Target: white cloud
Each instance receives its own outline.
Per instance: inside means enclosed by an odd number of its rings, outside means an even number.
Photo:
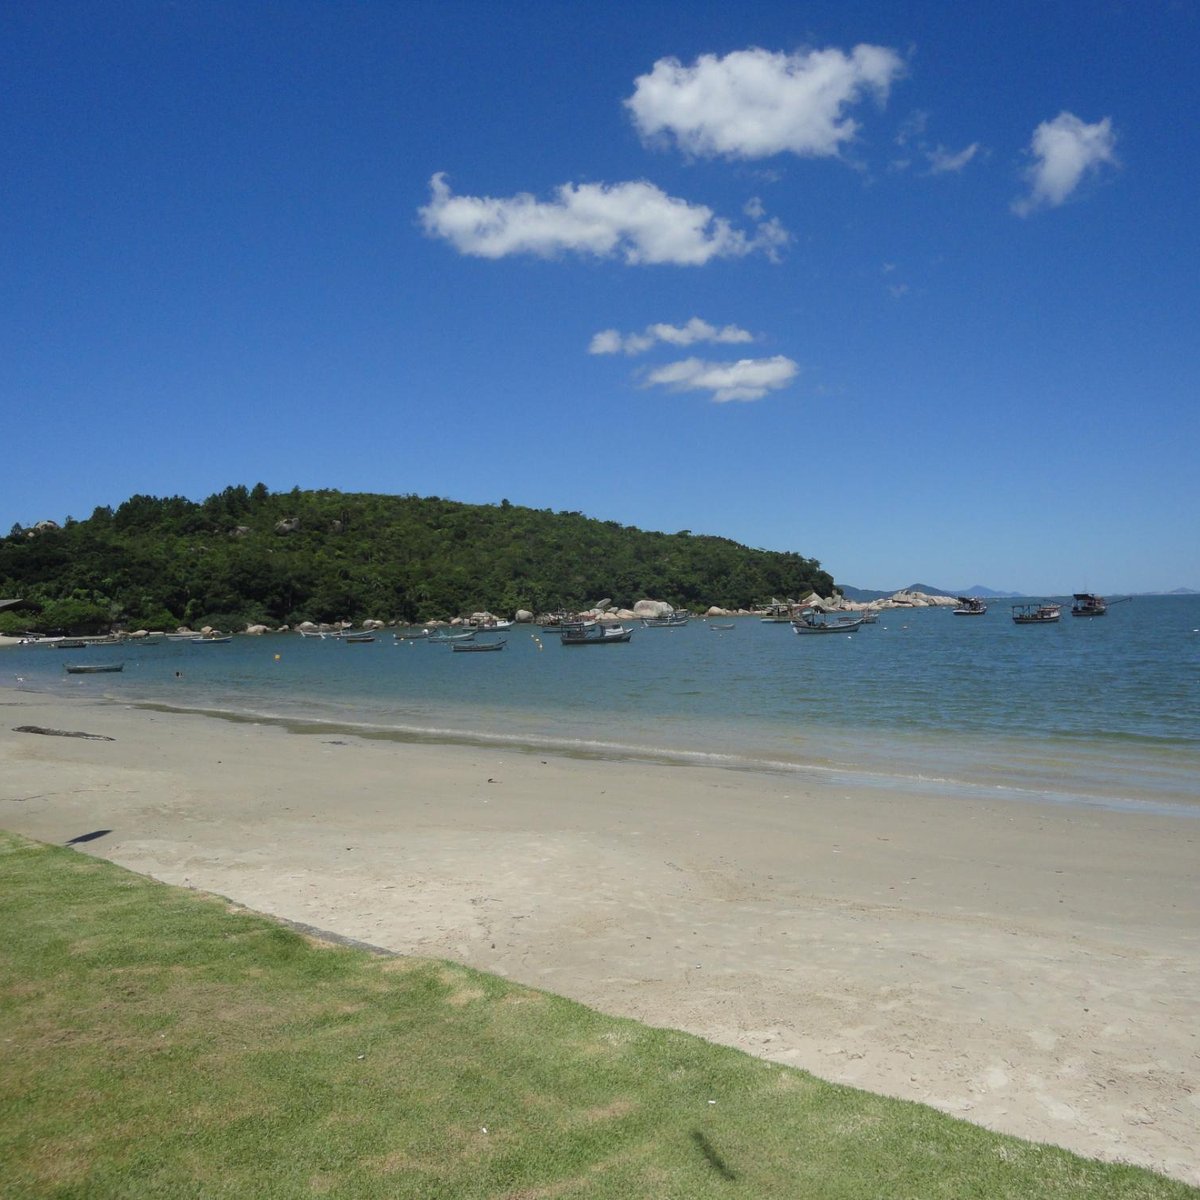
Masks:
[[[1105,164],[1116,166],[1115,137],[1109,117],[1089,125],[1073,114],[1064,111],[1056,118],[1038,125],[1031,140],[1030,152],[1035,160],[1026,173],[1030,188],[1028,195],[1014,200],[1011,207],[1019,215],[1024,216],[1040,207],[1054,207],[1062,204],[1078,186],[1086,174],[1098,172]]]
[[[645,378],[645,386],[662,386],[674,391],[709,391],[714,402],[758,400],[769,391],[785,387],[796,377],[799,367],[793,360],[780,355],[764,359],[745,359],[732,362],[708,362],[694,357],[668,364],[649,372]]]
[[[929,174],[934,175],[960,172],[975,156],[979,150],[979,143],[975,142],[956,154],[952,153],[940,144],[932,149],[925,149],[923,152],[930,164]]]
[[[639,130],[645,138],[673,137],[681,149],[694,155],[760,158],[785,152],[814,157],[837,155],[843,143],[853,140],[859,126],[845,111],[868,91],[885,101],[892,82],[903,74],[904,62],[891,48],[860,44],[848,55],[835,48],[787,54],[755,48],[733,52],[722,58],[704,54],[689,68],[673,58],[658,59],[650,73],[636,78],[634,94],[625,101]]]
[[[614,329],[603,330],[594,335],[589,346],[589,353],[597,355],[623,352],[628,355],[643,353],[659,342],[680,347],[702,342],[721,344],[737,344],[754,341],[751,333],[734,325],[728,325],[718,328],[699,318],[693,317],[682,327],[659,322],[648,326],[643,332],[623,335]]]
[[[711,209],[669,196],[648,182],[628,182],[611,185],[567,183],[556,189],[554,200],[544,202],[525,192],[506,198],[453,195],[442,172],[431,178],[431,200],[418,211],[427,234],[447,239],[463,254],[495,259],[526,253],[549,257],[568,252],[604,258],[619,256],[628,264],[702,265],[714,258],[739,257],[761,251],[774,260],[789,236],[776,219],[759,223],[751,236],[715,215]]]

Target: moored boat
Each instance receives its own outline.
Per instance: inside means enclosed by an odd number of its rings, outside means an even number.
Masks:
[[[691,614],[680,612],[672,612],[672,613],[656,617],[641,617],[641,623],[644,628],[671,627],[687,626]]]
[[[1081,617],[1103,616],[1107,614],[1108,604],[1104,597],[1090,593],[1075,593],[1073,597],[1073,603],[1070,611],[1072,616]]]
[[[115,673],[123,671],[124,663],[100,663],[98,664],[64,664],[67,674],[84,674]]]
[[[1059,622],[1061,614],[1061,604],[1045,603],[1038,604],[1026,603],[1012,606],[1012,621],[1017,624],[1041,624]]]
[[[849,633],[859,628],[864,622],[862,617],[852,618],[843,616],[831,621],[828,614],[820,610],[805,610],[795,619],[790,622],[794,632],[799,635],[837,633]]]
[[[979,616],[987,614],[987,605],[981,598],[970,596],[958,596],[959,606],[953,609],[953,615],[970,616]]]
[[[620,625],[602,625],[595,623],[572,622],[560,627],[560,638],[563,645],[586,645],[630,642],[633,630]]]
[[[209,644],[224,644],[232,642],[232,635],[201,635],[190,638],[190,644],[196,645]]]
[[[478,652],[499,651],[504,649],[507,639],[502,638],[494,641],[458,641],[453,643],[451,648],[453,652]]]

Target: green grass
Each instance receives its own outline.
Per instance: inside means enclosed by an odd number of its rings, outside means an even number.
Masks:
[[[0,833],[0,1194],[6,1197],[205,1197],[398,1197],[530,1200],[730,1197],[833,1200],[870,1198],[1197,1197],[1196,1190],[1137,1168],[1107,1165],[986,1131],[923,1107],[845,1088],[676,1032],[651,1029],[454,965],[315,944],[298,933],[217,899],[167,887],[85,855]]]

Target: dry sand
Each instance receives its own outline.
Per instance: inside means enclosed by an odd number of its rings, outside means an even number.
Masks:
[[[289,733],[279,728],[0,691],[0,825],[53,843],[107,830],[78,848],[169,882],[214,891],[251,907],[405,953],[447,957],[656,1025],[677,1027],[844,1083],[927,1103],[983,1125],[1103,1158],[1136,1162],[1200,1185],[1200,818],[865,790],[796,777]],[[15,733],[26,724],[110,735],[112,742]]]

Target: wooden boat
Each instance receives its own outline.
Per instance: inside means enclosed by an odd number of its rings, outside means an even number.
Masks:
[[[197,639],[200,635],[194,632],[188,632],[184,633],[168,633],[165,635],[167,642],[191,642]]]
[[[980,597],[959,596],[959,606],[952,610],[954,615],[971,616],[979,616],[987,614],[987,605]]]
[[[222,635],[220,636],[195,636],[190,639],[190,644],[223,644],[232,642],[232,635]]]
[[[1061,605],[1049,603],[1037,604],[1029,604],[1012,605],[1012,621],[1017,624],[1041,624],[1059,622],[1061,614]]]
[[[115,673],[123,671],[123,663],[98,663],[96,664],[64,664],[67,674],[82,674]]]
[[[443,631],[430,634],[427,640],[432,643],[443,644],[449,644],[473,640],[477,633],[473,628],[462,632],[452,633]]]
[[[1070,610],[1072,616],[1081,617],[1103,616],[1107,614],[1108,604],[1104,597],[1089,593],[1076,593],[1073,597],[1074,602]]]
[[[341,640],[347,643],[356,644],[362,644],[374,642],[377,636],[372,632],[359,632],[357,633],[346,633],[342,635]]]
[[[735,629],[735,623],[715,623],[709,622],[709,629],[724,631]]]
[[[425,641],[430,639],[431,635],[431,630],[424,628],[419,630],[399,631],[393,631],[393,640],[398,643],[405,642]]]
[[[453,652],[482,652],[503,650],[506,644],[506,639],[502,638],[494,641],[457,641],[452,644],[451,648]]]
[[[510,629],[514,626],[515,620],[495,620],[497,621],[481,623],[471,626],[477,632],[503,631]]]
[[[809,610],[801,613],[799,617],[791,622],[793,630],[797,635],[817,634],[848,633],[857,629],[864,623],[862,617],[854,618],[843,616],[831,621],[828,614],[815,610]]]
[[[644,628],[653,628],[662,627],[666,628],[684,626],[688,624],[690,617],[689,613],[673,613],[657,617],[641,617],[641,623]]]
[[[620,625],[603,626],[596,623],[573,623],[562,626],[560,632],[560,640],[564,646],[623,643],[631,640],[633,630]]]

